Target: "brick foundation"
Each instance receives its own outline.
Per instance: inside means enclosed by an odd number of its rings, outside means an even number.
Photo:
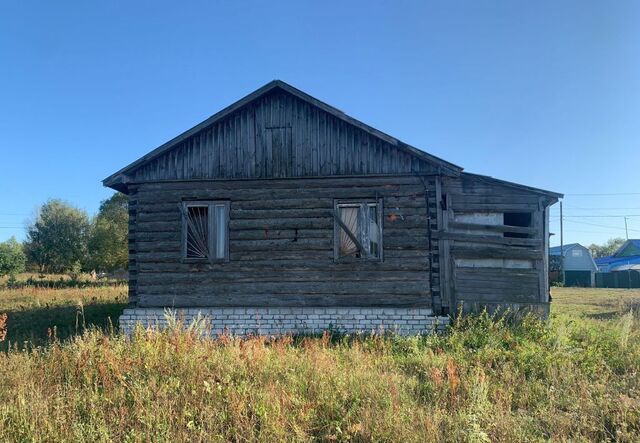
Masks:
[[[431,309],[421,308],[364,308],[360,307],[338,308],[322,308],[314,307],[298,308],[281,307],[277,308],[200,308],[178,309],[167,311],[161,308],[126,308],[120,318],[120,328],[126,334],[130,334],[137,322],[145,327],[162,328],[167,326],[167,315],[174,315],[188,325],[199,316],[204,317],[208,330],[214,335],[225,333],[242,336],[250,334],[267,335],[281,335],[287,333],[319,333],[326,330],[333,330],[346,333],[373,332],[393,332],[403,335],[412,335],[443,331],[449,323],[449,317],[433,317]]]

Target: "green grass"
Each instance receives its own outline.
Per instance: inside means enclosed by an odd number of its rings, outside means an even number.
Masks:
[[[263,338],[199,340],[197,327],[190,334],[174,329],[160,333],[138,330],[132,340],[104,331],[104,324],[122,308],[125,290],[116,287],[76,290],[0,291],[0,312],[9,311],[8,338],[35,336],[43,346],[0,352],[0,441],[394,441],[405,442],[452,441],[640,441],[640,321],[626,311],[640,295],[640,291],[554,289],[553,319],[546,323],[529,318],[516,325],[481,316],[458,320],[446,336],[408,337],[324,337],[268,341]],[[69,333],[67,341],[50,343],[40,331],[54,323]],[[76,301],[83,301],[86,322],[100,325],[102,329],[76,329]],[[39,312],[39,318],[26,317],[31,310]],[[30,320],[12,326],[21,315]]]
[[[609,320],[618,318],[623,313],[627,312],[629,307],[633,306],[640,309],[640,289],[620,289],[598,288],[558,288],[554,287],[552,290],[552,312],[556,314],[565,315],[589,319]]]
[[[54,338],[65,339],[82,333],[86,325],[106,331],[112,328],[118,328],[117,319],[126,305],[127,290],[126,286],[117,286],[99,287],[101,288],[74,288],[56,289],[28,287],[17,289],[0,289],[0,313],[7,313],[7,336],[4,342],[0,342],[0,352],[11,346],[25,347],[45,345]]]

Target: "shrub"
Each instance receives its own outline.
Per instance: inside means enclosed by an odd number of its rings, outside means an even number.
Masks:
[[[6,241],[1,243],[0,244],[0,276],[9,275],[13,276],[25,270],[26,257],[23,251],[22,245],[16,241],[15,236]]]

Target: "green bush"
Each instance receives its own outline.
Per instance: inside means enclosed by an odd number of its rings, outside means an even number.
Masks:
[[[26,258],[21,244],[16,241],[15,237],[13,237],[8,240],[0,243],[0,276],[11,275],[14,279],[16,274],[23,272],[25,268]]]

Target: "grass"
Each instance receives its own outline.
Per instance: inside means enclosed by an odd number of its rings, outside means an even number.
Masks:
[[[160,333],[138,330],[131,341],[105,330],[108,317],[117,315],[124,302],[124,289],[118,287],[29,291],[25,289],[0,291],[0,313],[8,311],[8,340],[33,336],[39,346],[25,346],[0,353],[0,441],[454,441],[640,441],[640,321],[626,310],[640,297],[640,291],[593,290],[554,288],[553,318],[547,323],[528,318],[518,326],[484,316],[464,318],[456,322],[447,335],[406,338],[390,336],[284,338],[270,341],[263,338],[202,340],[197,327],[190,333],[180,332],[180,326]],[[67,332],[68,340],[51,342],[41,331],[54,323]],[[75,328],[77,301],[84,305],[86,324],[97,324],[101,328]],[[39,317],[28,317],[31,310],[39,311]]]
[[[113,285],[108,287],[55,289],[31,287],[0,290],[0,313],[7,313],[7,336],[4,342],[0,342],[0,351],[5,351],[10,347],[24,347],[45,345],[54,338],[65,339],[82,333],[86,325],[105,331],[117,328],[117,319],[126,305],[127,290],[126,286]]]
[[[596,319],[605,320],[618,318],[622,313],[627,312],[630,307],[635,306],[637,310],[640,306],[640,289],[583,288],[552,288],[552,312],[561,315],[567,315],[589,319]]]

